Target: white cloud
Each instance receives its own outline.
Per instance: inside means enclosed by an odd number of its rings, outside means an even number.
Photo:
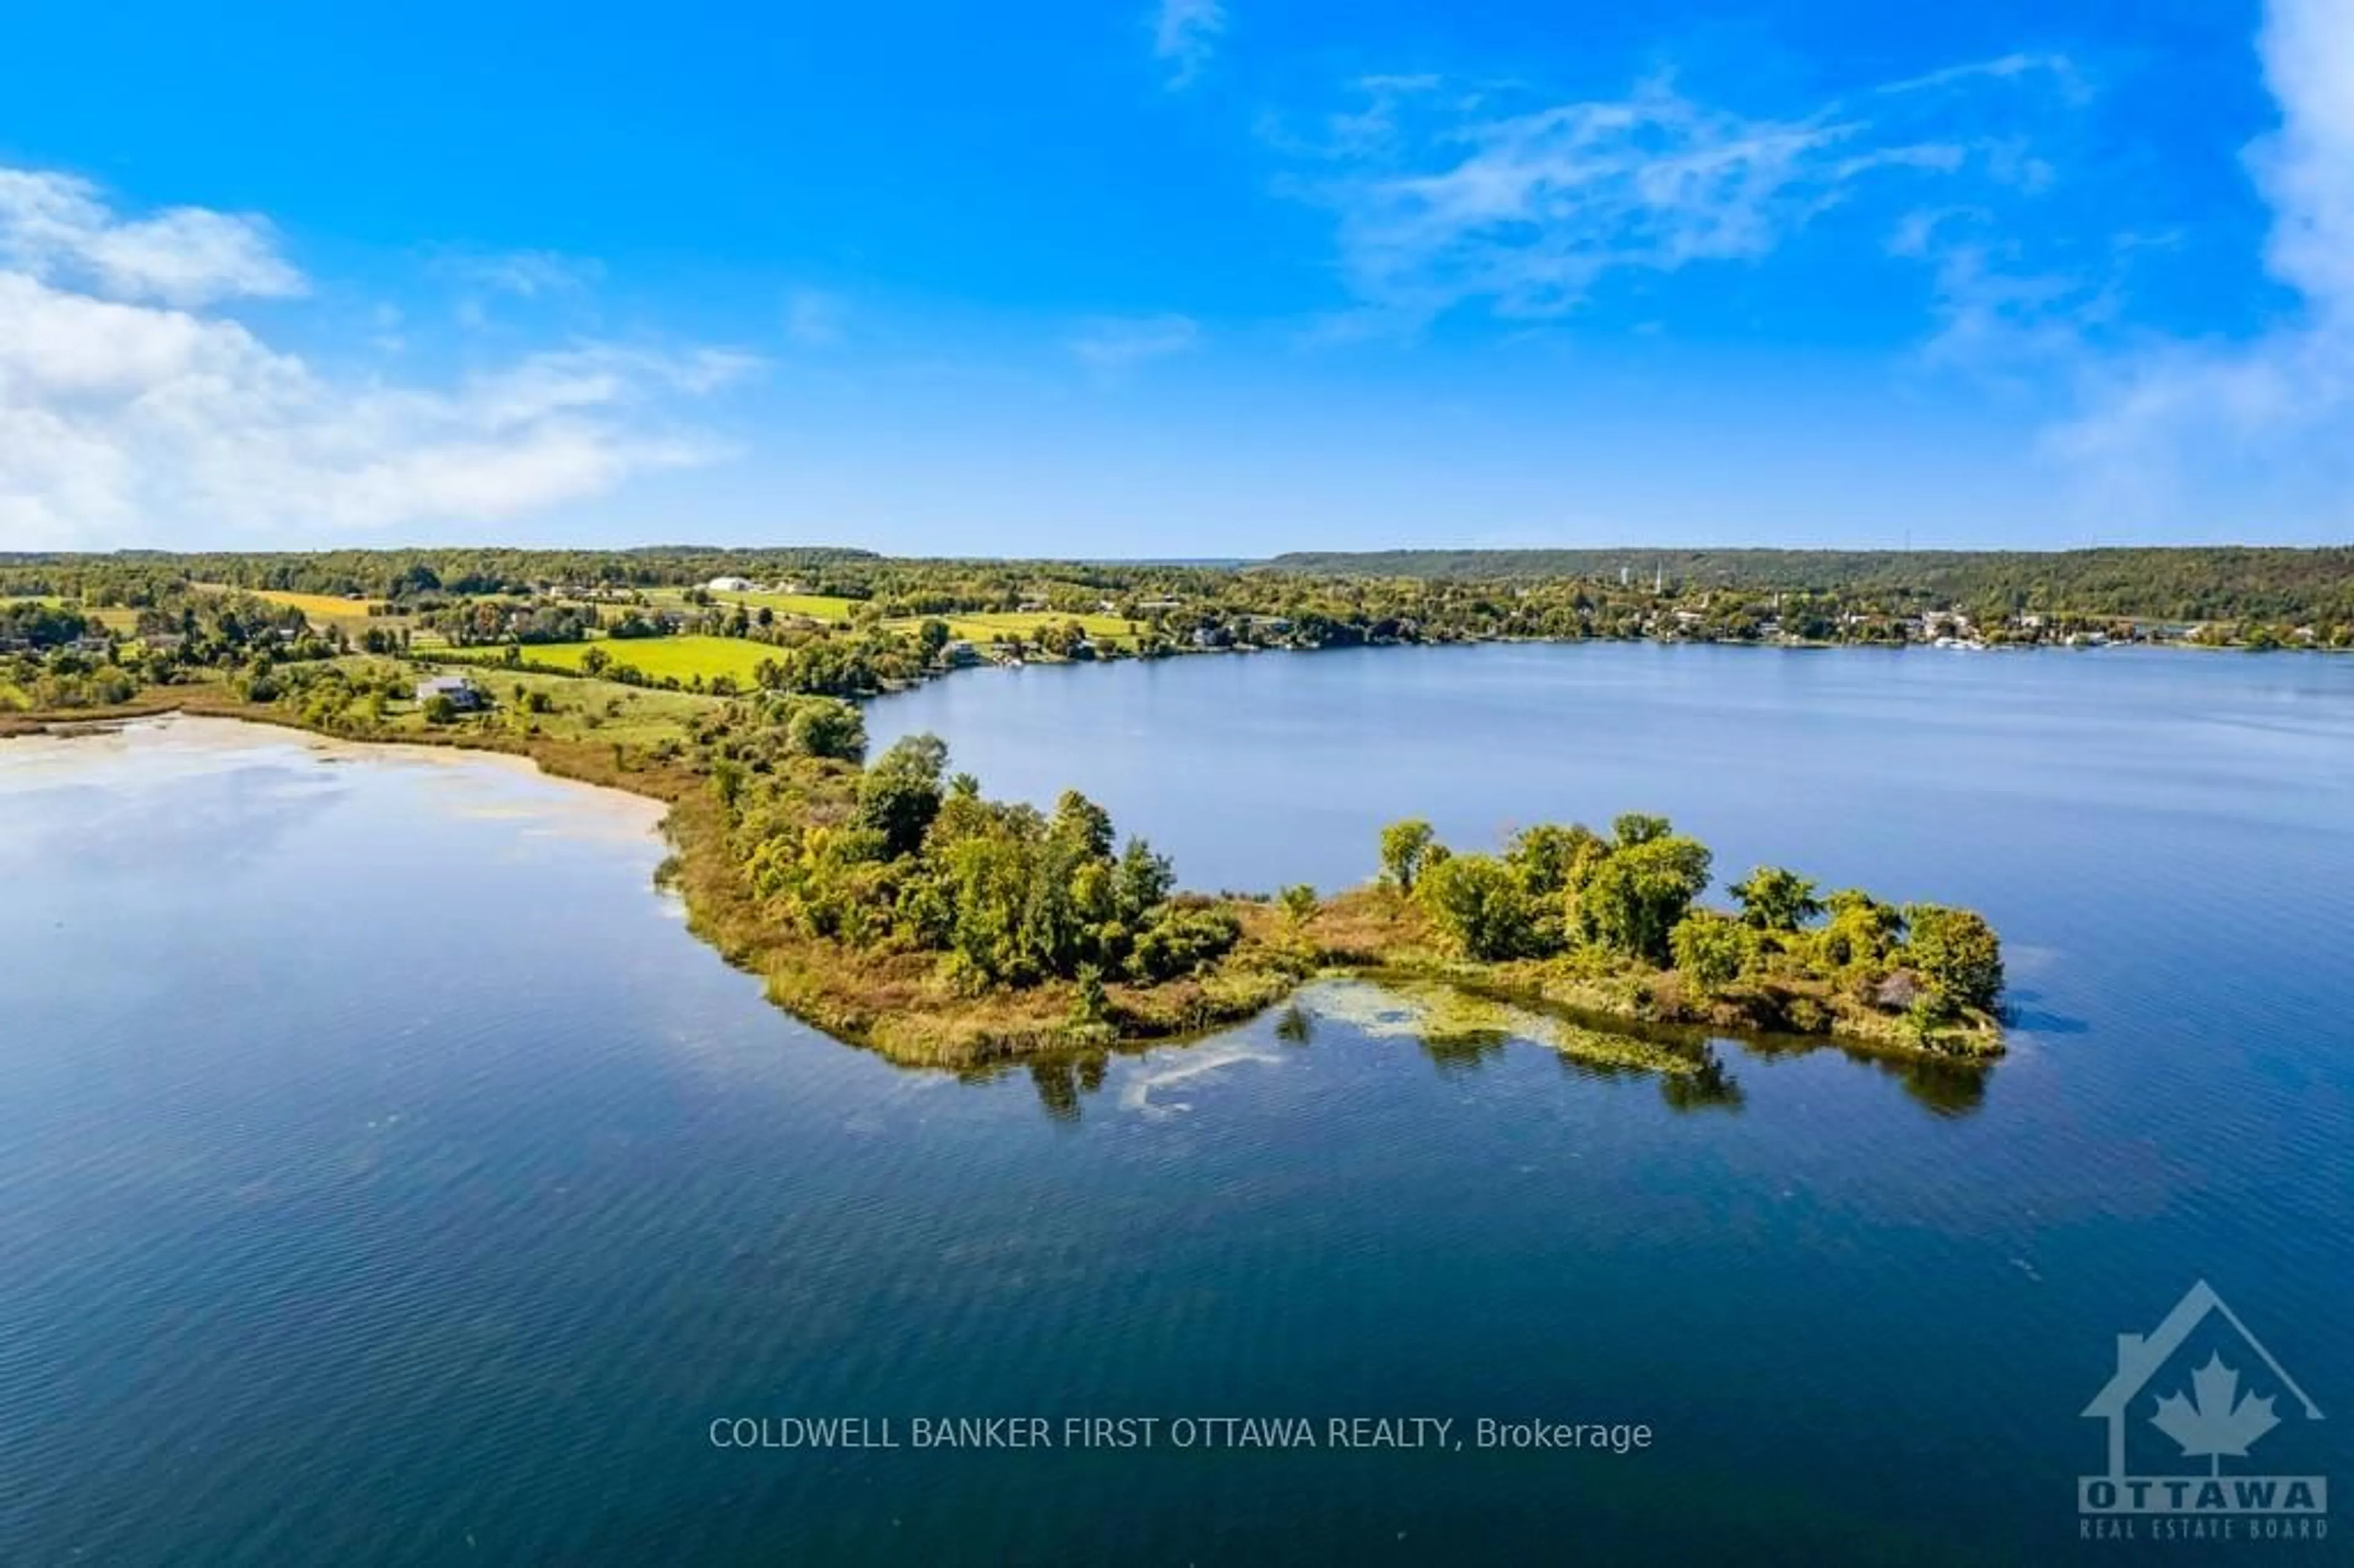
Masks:
[[[2283,124],[2276,133],[2252,150],[2251,159],[2276,214],[2268,260],[2275,275],[2302,290],[2317,307],[2338,316],[2354,312],[2354,12],[2338,0],[2274,0],[2260,41],[2267,82],[2282,108]]]
[[[1456,90],[1432,78],[1382,78],[1359,83],[1366,106],[1329,119],[1317,150],[1325,165],[1288,182],[1287,188],[1335,211],[1342,280],[1362,304],[1359,323],[1411,329],[1459,306],[1479,305],[1508,320],[1546,319],[1575,309],[1604,276],[1622,270],[1673,271],[1696,263],[1762,258],[1870,176],[1904,172],[1953,173],[1973,154],[1968,145],[1885,132],[1866,111],[1836,105],[1795,120],[1752,117],[1699,103],[1660,79],[1641,85],[1629,97],[1504,112],[1486,91]]]
[[[2071,101],[2082,101],[2088,92],[2072,60],[2061,54],[2017,52],[1998,58],[1945,68],[1881,86],[1876,92],[1885,95],[1937,90],[1978,79],[2010,80],[2041,74],[2051,77]]]
[[[0,548],[161,545],[246,533],[304,544],[423,523],[485,523],[606,492],[633,473],[713,460],[718,444],[674,421],[673,406],[737,380],[758,362],[725,349],[672,353],[593,344],[539,354],[436,387],[330,375],[265,342],[242,322],[189,302],[287,291],[300,280],[275,254],[219,241],[231,226],[253,238],[266,232],[256,221],[180,208],[157,219],[120,219],[82,183],[0,169],[8,249],[0,254]]]
[[[2296,311],[2252,339],[2236,343],[2157,341],[2120,353],[2084,353],[2076,366],[2081,410],[2048,433],[2048,447],[2089,482],[2094,500],[2134,515],[2258,528],[2283,524],[2354,526],[2354,11],[2338,0],[2272,0],[2258,42],[2264,77],[2280,110],[2281,126],[2249,150],[2248,163],[2274,212],[2266,260],[2271,274],[2298,295]]]
[[[1165,85],[1172,91],[1190,86],[1208,65],[1227,23],[1220,0],[1161,0],[1152,18],[1155,56],[1169,69]]]
[[[1115,376],[1148,362],[1185,353],[1195,347],[1202,336],[1197,322],[1178,313],[1129,318],[1098,318],[1084,323],[1066,343],[1070,353],[1090,370],[1101,376]]]
[[[304,279],[278,255],[271,228],[260,218],[186,207],[168,209],[139,220],[122,219],[103,203],[96,186],[78,177],[48,172],[0,168],[0,262],[33,277],[79,281],[110,297],[194,306],[233,297],[290,296],[304,291]]]

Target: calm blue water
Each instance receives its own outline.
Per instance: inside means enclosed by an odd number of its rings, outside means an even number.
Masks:
[[[877,736],[934,727],[995,791],[1041,796],[1076,782],[1174,854],[1189,883],[1257,887],[1362,877],[1379,821],[1419,810],[1464,845],[1531,820],[1659,809],[1715,844],[1727,872],[1768,856],[1838,882],[1981,906],[2007,933],[2021,1022],[2011,1055],[1983,1078],[1721,1044],[1723,1080],[1701,1095],[1644,1073],[1604,1074],[1526,1040],[1427,1047],[1345,990],[1204,1044],[974,1081],[900,1071],[796,1026],[690,937],[649,881],[659,854],[643,806],[478,759],[322,749],[292,735],[188,722],[0,747],[0,1563],[976,1563],[2347,1561],[2344,1530],[2319,1545],[2078,1542],[2074,1481],[2103,1467],[2103,1426],[2078,1414],[2113,1371],[2116,1334],[2150,1330],[2204,1277],[2330,1419],[2315,1425],[2236,1344],[2220,1350],[2283,1414],[2235,1472],[2354,1474],[2354,663],[2290,656],[1816,654],[1640,647],[1405,651],[964,675],[875,706]],[[716,1450],[715,1418],[832,1415],[1359,1415],[1646,1423],[1645,1452],[1138,1450]],[[2136,1464],[2203,1469],[2139,1419]]]

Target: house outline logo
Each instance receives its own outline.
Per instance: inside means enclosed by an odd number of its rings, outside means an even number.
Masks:
[[[2258,1476],[2222,1472],[2221,1457],[2245,1458],[2250,1448],[2280,1425],[2274,1402],[2285,1397],[2306,1423],[2323,1421],[2323,1411],[2206,1281],[2197,1280],[2158,1325],[2147,1334],[2120,1333],[2115,1337],[2116,1371],[2079,1415],[2106,1422],[2106,1474],[2078,1478],[2080,1515],[2211,1515],[2228,1518],[2293,1516],[2326,1531],[2327,1485],[2320,1476]],[[2238,1390],[2241,1372],[2211,1351],[2203,1368],[2187,1371],[2188,1392],[2155,1399],[2138,1417],[2134,1411],[2190,1339],[2211,1318],[2219,1318],[2278,1383],[2278,1393],[2260,1395]],[[2210,1462],[2206,1474],[2134,1475],[2127,1468],[2126,1438],[2135,1419],[2146,1421],[2174,1440],[2187,1457],[2205,1457]]]

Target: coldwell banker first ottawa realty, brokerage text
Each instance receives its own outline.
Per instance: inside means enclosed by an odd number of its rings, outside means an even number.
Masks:
[[[722,1417],[710,1424],[709,1441],[720,1448],[1197,1448],[1474,1449],[1566,1449],[1624,1455],[1651,1446],[1655,1434],[1648,1425],[1426,1417],[1333,1417],[1025,1415],[982,1417]]]

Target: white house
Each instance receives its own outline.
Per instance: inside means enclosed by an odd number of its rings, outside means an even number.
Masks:
[[[712,578],[705,584],[706,591],[737,593],[753,591],[754,584],[748,579],[739,577],[724,576]]]

